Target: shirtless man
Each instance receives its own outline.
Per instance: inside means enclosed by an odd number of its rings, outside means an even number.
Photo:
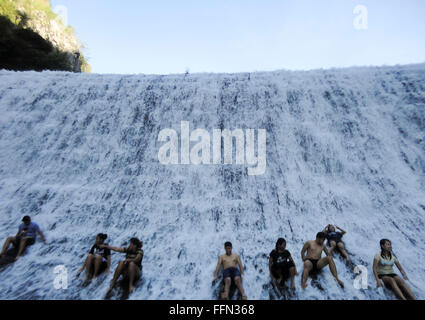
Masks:
[[[323,232],[319,232],[316,236],[316,240],[310,240],[305,243],[302,249],[301,253],[301,257],[304,262],[304,270],[302,276],[302,280],[301,285],[304,290],[307,286],[307,280],[309,275],[311,271],[317,272],[329,264],[330,270],[335,279],[342,288],[344,287],[344,283],[338,279],[338,276],[335,264],[332,257],[329,253],[324,243],[326,236]],[[327,256],[321,259],[322,251],[324,251]],[[304,254],[307,250],[307,255]]]
[[[223,276],[225,284],[224,292],[222,295],[222,299],[229,299],[229,292],[232,280],[233,280],[241,295],[243,300],[247,300],[242,284],[242,280],[244,271],[239,254],[232,254],[232,245],[230,242],[226,242],[224,246],[226,254],[222,255],[218,258],[218,261],[214,276],[214,283],[218,278],[218,274],[220,270],[221,266],[223,266]],[[238,265],[240,270],[236,269]]]

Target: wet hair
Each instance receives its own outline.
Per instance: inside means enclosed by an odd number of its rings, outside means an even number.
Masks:
[[[96,236],[102,239],[103,241],[107,239],[107,234],[100,233]]]
[[[134,237],[130,239],[130,243],[136,245],[136,246],[139,250],[143,245],[143,242],[142,242],[137,238]]]
[[[391,243],[391,241],[387,239],[381,239],[380,241],[381,253],[381,257],[384,259],[388,259],[388,256],[390,261],[392,258],[392,253],[390,252],[388,252],[389,256],[386,254],[385,253],[383,247],[387,241],[388,242]]]
[[[278,246],[279,247],[284,243],[286,243],[286,240],[283,238],[279,238],[277,241],[275,246],[276,250],[278,250]]]
[[[30,216],[25,216],[22,218],[22,222],[26,222],[29,221],[27,222],[31,221],[31,220]]]
[[[327,238],[326,237],[325,233],[323,232],[318,232],[316,236],[316,238],[323,239]]]
[[[228,241],[226,242],[225,242],[224,246],[227,247],[232,247],[232,243]]]

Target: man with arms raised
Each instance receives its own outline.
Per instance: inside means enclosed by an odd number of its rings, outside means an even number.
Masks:
[[[224,246],[226,253],[223,255],[219,256],[217,265],[214,277],[214,281],[217,281],[219,272],[222,265],[223,267],[223,276],[225,285],[224,292],[222,295],[222,299],[229,299],[229,293],[232,280],[233,280],[241,295],[243,300],[247,300],[242,284],[242,279],[244,271],[241,261],[240,256],[232,253],[232,245],[230,242],[226,242]],[[239,266],[239,269],[236,267]]]
[[[326,236],[323,232],[319,232],[316,236],[316,240],[310,240],[305,243],[302,249],[301,253],[301,257],[304,262],[304,270],[302,276],[302,281],[301,285],[304,290],[307,286],[307,279],[311,271],[316,273],[322,269],[329,264],[330,270],[335,279],[341,287],[344,287],[344,283],[338,279],[338,276],[335,264],[326,247],[324,243]],[[322,251],[324,251],[327,256],[321,259]],[[307,255],[304,254],[307,252]]]

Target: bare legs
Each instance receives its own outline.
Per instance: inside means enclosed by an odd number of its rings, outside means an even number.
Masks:
[[[222,295],[222,299],[228,300],[229,298],[229,293],[231,284],[231,280],[232,281],[230,277],[228,277],[224,279],[224,285],[225,283],[224,291]],[[234,280],[235,284],[241,295],[243,300],[247,300],[247,298],[243,288],[242,283],[241,277],[238,276],[234,278]]]
[[[335,250],[336,246],[336,242],[334,241],[330,241],[329,244],[330,245],[329,254],[332,255],[334,250]]]
[[[382,279],[385,285],[390,288],[394,292],[398,299],[405,300],[408,298],[412,300],[416,300],[415,296],[411,290],[404,281],[404,280],[399,277],[400,276],[395,276],[394,278],[386,276],[385,275]],[[404,295],[402,291],[404,291],[405,295]],[[406,294],[407,298],[405,296]]]
[[[347,252],[345,249],[344,244],[341,242],[340,241],[337,245],[338,248],[341,253],[345,259],[347,264],[350,260]]]
[[[8,237],[5,241],[0,255],[1,255],[5,254],[9,247],[11,243],[15,241],[16,238],[14,237]]]
[[[295,267],[290,267],[289,269],[289,273],[291,280],[291,289],[294,290],[295,290],[295,280],[296,272]],[[275,270],[275,271],[278,276],[278,277],[276,280],[277,283],[279,287],[284,287],[285,285],[286,284],[282,283],[282,280],[285,280],[280,269]]]
[[[131,294],[134,290],[135,289],[134,284],[136,277],[139,278],[140,276],[140,270],[136,265],[134,262],[130,262],[128,267],[129,285],[129,293]]]
[[[111,282],[110,287],[108,291],[108,292],[112,291],[116,283],[116,282],[122,273],[125,265],[124,262],[125,261],[120,261],[114,273],[113,278]]]
[[[129,269],[125,270],[126,264],[122,260],[118,265],[114,273],[114,275],[110,285],[108,292],[111,292],[115,286],[116,283],[119,277],[124,273],[128,275],[129,281],[129,291],[131,294],[134,290],[134,283],[136,279],[136,278],[140,278],[140,270],[137,265],[133,262],[128,263],[128,268]]]
[[[330,270],[335,279],[342,288],[344,287],[344,283],[340,280],[339,280],[336,267],[332,257],[328,256],[321,259],[317,262],[317,269],[320,270],[324,268],[325,266],[329,265]],[[301,287],[304,289],[307,287],[307,283],[306,283],[310,272],[313,268],[313,265],[311,261],[307,260],[304,263],[304,271],[303,271]]]
[[[85,265],[85,281],[89,281],[91,268],[94,260],[95,259],[94,255],[90,254],[89,254],[86,260]]]
[[[238,276],[234,278],[234,280],[235,284],[239,291],[242,296],[243,301],[244,300],[247,300],[247,297],[245,293],[243,288],[242,283],[241,277]]]
[[[26,245],[28,238],[21,238],[19,245],[19,247],[17,255],[15,259],[16,260],[18,260],[20,256],[21,256],[24,251],[26,247]]]
[[[222,299],[227,300],[229,297],[229,292],[231,284],[231,278],[229,277],[224,279],[224,285],[225,283],[224,291],[222,295]]]
[[[320,270],[329,264],[330,270],[335,279],[342,288],[344,288],[344,283],[340,280],[339,280],[336,267],[332,257],[330,256],[328,256],[321,259],[317,262],[317,268]]]
[[[343,243],[344,242],[340,242],[336,243],[335,241],[330,241],[329,246],[330,244],[330,248],[329,253],[331,256],[333,252],[337,247],[346,261],[346,263],[349,263],[349,256],[346,250],[345,251],[345,247]]]
[[[311,261],[307,260],[305,260],[304,263],[304,268],[301,281],[301,285],[302,289],[305,289],[307,286],[307,280],[310,272],[313,268],[313,265]]]
[[[20,239],[18,246],[18,252],[16,257],[15,260],[18,260],[25,250],[27,243],[28,238],[22,237],[24,238],[17,238]],[[11,243],[15,243],[16,244],[17,237],[12,237],[12,236],[7,238],[4,244],[0,255],[4,255],[8,249]]]
[[[102,262],[102,256],[98,255],[97,254],[94,260],[94,268],[93,279],[96,279],[98,276],[99,272]]]

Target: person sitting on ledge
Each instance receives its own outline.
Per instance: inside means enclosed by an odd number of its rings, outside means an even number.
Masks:
[[[4,244],[1,252],[0,257],[4,255],[9,248],[10,244],[12,244],[19,250],[14,260],[18,260],[28,246],[30,246],[34,244],[36,240],[37,232],[44,243],[46,242],[44,235],[37,224],[33,222],[31,222],[31,218],[28,216],[24,216],[22,220],[23,223],[19,226],[17,236],[12,236],[7,238]]]
[[[404,300],[408,298],[412,300],[416,300],[416,299],[413,293],[402,278],[397,275],[394,271],[393,266],[395,264],[402,274],[405,280],[408,281],[408,277],[400,264],[398,259],[392,251],[392,245],[390,240],[386,239],[380,240],[381,252],[375,255],[373,263],[373,270],[377,285],[378,288],[382,286],[380,280],[382,280],[385,285],[391,289],[399,299]]]
[[[111,258],[111,251],[106,247],[99,247],[104,244],[104,242],[107,238],[107,234],[99,233],[96,237],[95,243],[92,247],[82,267],[78,270],[77,278],[85,268],[86,273],[85,276],[85,282],[89,282],[93,279],[95,279],[102,273],[106,271],[106,274],[109,274],[110,270]]]
[[[318,272],[326,266],[329,265],[331,272],[335,279],[342,288],[344,287],[344,283],[340,280],[339,280],[336,267],[332,257],[329,253],[324,243],[326,235],[322,231],[316,234],[316,239],[307,241],[304,245],[301,252],[301,257],[304,262],[304,270],[302,276],[302,281],[301,285],[304,290],[307,286],[307,280],[311,272],[316,273]],[[322,251],[324,251],[327,256],[321,259]],[[305,255],[306,251],[308,253]]]
[[[244,271],[240,257],[238,254],[232,253],[232,242],[226,242],[224,246],[226,253],[223,255],[219,256],[214,276],[214,283],[218,278],[218,274],[220,270],[221,266],[223,266],[223,275],[225,287],[222,295],[222,299],[229,300],[229,293],[231,284],[233,280],[241,295],[243,300],[247,300],[242,284],[242,282]],[[236,267],[239,266],[239,269]]]
[[[116,269],[108,291],[108,295],[112,291],[119,277],[122,275],[126,278],[128,278],[129,284],[129,293],[133,292],[135,288],[135,281],[140,279],[142,266],[142,261],[144,253],[142,249],[143,245],[143,242],[136,238],[131,238],[130,243],[128,247],[115,247],[104,245],[100,245],[101,248],[104,247],[114,251],[127,254],[124,261],[120,261]]]
[[[333,251],[336,249],[338,249],[346,261],[347,265],[350,261],[350,260],[343,241],[342,242],[342,238],[346,233],[346,231],[337,226],[334,226],[330,224],[328,224],[323,231],[326,235],[326,237],[328,241],[328,246],[330,247],[329,254],[332,255]],[[335,230],[337,229],[341,231],[340,232]]]
[[[298,275],[295,264],[290,253],[286,248],[286,240],[282,238],[279,238],[276,243],[274,251],[273,249],[269,256],[269,267],[270,275],[271,279],[276,281],[279,287],[284,287],[284,282],[291,276],[291,289],[295,291],[295,284],[294,279],[296,275]]]

